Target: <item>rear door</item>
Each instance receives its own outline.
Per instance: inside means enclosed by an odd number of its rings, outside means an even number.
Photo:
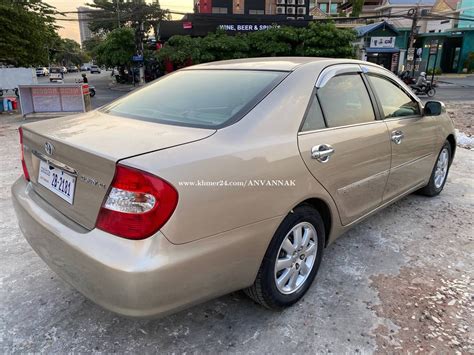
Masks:
[[[330,67],[321,74],[298,138],[300,153],[306,165],[312,174],[328,191],[335,201],[340,215],[342,224],[347,225],[381,204],[383,195],[389,172],[391,154],[389,136],[386,124],[378,119],[378,114],[374,107],[375,100],[367,89],[367,84],[358,65],[343,65]]]
[[[384,196],[384,201],[388,201],[399,195],[424,184],[429,177],[434,163],[434,153],[437,141],[437,131],[438,127],[435,120],[431,117],[423,117],[419,102],[407,92],[403,86],[383,71],[377,68],[371,67],[366,75],[379,103],[381,112],[390,134],[391,140],[392,158],[390,174]]]

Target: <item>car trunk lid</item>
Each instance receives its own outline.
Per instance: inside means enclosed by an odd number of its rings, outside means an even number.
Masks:
[[[23,141],[26,164],[34,190],[42,197],[62,213],[87,229],[94,228],[100,208],[114,176],[116,163],[120,160],[158,150],[165,149],[203,139],[213,134],[215,130],[167,125],[108,115],[97,111],[64,118],[31,123],[23,126]],[[67,173],[75,178],[72,204],[39,182],[38,177],[41,168],[49,165]]]

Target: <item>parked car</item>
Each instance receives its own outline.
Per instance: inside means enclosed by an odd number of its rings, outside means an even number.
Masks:
[[[96,73],[100,74],[101,73],[101,69],[96,65],[92,65],[90,68],[90,72],[91,74]]]
[[[50,70],[49,78],[50,82],[63,80],[63,75],[61,67],[51,67]]]
[[[20,128],[23,174],[12,187],[13,202],[23,234],[33,248],[53,270],[93,301],[114,312],[135,317],[161,316],[217,296],[241,289],[256,301],[269,308],[280,309],[294,304],[307,292],[320,266],[324,248],[357,223],[415,190],[427,196],[435,196],[443,190],[456,148],[454,126],[440,101],[421,102],[401,80],[380,66],[356,60],[312,58],[257,58],[202,64],[177,71],[98,110],[74,116],[25,124]]]
[[[73,65],[72,65],[68,67],[68,72],[78,72],[79,70],[79,68],[77,66]]]
[[[36,68],[36,76],[47,76],[49,75],[49,71],[48,68],[44,67],[40,67]]]
[[[88,71],[90,70],[90,66],[86,65],[82,65],[80,68],[80,71]]]

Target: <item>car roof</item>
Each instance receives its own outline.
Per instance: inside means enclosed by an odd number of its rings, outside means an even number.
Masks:
[[[301,66],[309,63],[322,62],[328,62],[324,64],[330,65],[340,63],[358,63],[361,61],[342,59],[329,58],[315,57],[265,57],[261,58],[250,58],[213,62],[196,65],[184,69],[184,70],[207,69],[212,69],[257,70],[292,71]]]

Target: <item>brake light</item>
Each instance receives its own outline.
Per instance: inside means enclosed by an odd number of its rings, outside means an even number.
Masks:
[[[178,201],[178,193],[169,183],[153,175],[140,170],[117,164],[114,178],[108,193],[107,197],[102,206],[97,220],[96,227],[109,233],[128,239],[143,239],[152,235],[162,227],[168,220],[174,211]]]
[[[24,175],[25,179],[28,181],[30,181],[29,173],[27,169],[24,157],[24,153],[23,136],[23,130],[21,126],[19,129],[20,142],[21,152],[21,162]]]

